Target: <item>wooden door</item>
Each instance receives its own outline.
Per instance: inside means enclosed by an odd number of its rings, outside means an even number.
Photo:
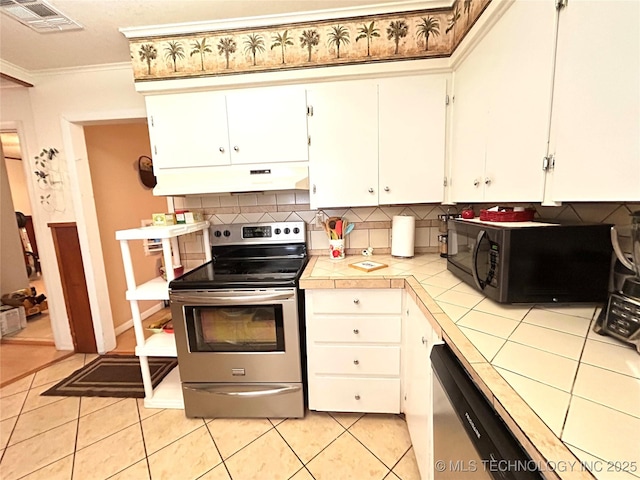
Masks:
[[[89,300],[79,240],[75,223],[51,223],[47,225],[51,228],[55,248],[67,313],[69,319],[75,351],[79,353],[97,353],[97,348]]]

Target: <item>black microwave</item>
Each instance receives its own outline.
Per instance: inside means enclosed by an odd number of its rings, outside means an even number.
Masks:
[[[447,251],[447,267],[452,273],[480,291],[487,297],[501,303],[596,303],[605,302],[607,298],[611,262],[613,250],[610,237],[611,224],[565,224],[539,221],[533,222],[486,222],[478,220],[453,219],[448,222]]]

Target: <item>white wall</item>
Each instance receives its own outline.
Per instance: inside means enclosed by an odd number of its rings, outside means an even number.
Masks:
[[[81,124],[145,117],[144,98],[135,91],[131,66],[127,64],[83,70],[53,72],[32,75],[33,88],[25,89],[3,89],[0,116],[2,129],[17,125],[25,159],[31,159],[44,148],[57,148],[60,152],[57,159],[61,171],[62,187],[56,196],[55,212],[44,208],[37,200],[40,190],[35,180],[30,162],[25,162],[26,177],[30,192],[35,227],[45,280],[55,342],[58,349],[69,350],[73,348],[53,243],[48,223],[61,222],[76,222],[82,249],[98,349],[101,353],[113,348],[115,343],[100,241],[93,200],[87,156]],[[117,185],[113,192],[117,195]]]

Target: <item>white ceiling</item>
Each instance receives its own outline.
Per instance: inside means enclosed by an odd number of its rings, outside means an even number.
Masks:
[[[0,14],[0,59],[31,73],[49,69],[74,68],[131,61],[128,42],[118,28],[228,19],[245,17],[351,7],[384,3],[402,3],[403,0],[98,0],[45,0],[51,5],[72,19],[84,26],[86,30],[43,34],[35,32],[5,14]]]

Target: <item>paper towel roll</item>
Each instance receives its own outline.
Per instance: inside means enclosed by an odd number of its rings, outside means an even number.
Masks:
[[[415,216],[394,216],[392,219],[392,224],[391,255],[398,257],[414,257],[415,233]]]

